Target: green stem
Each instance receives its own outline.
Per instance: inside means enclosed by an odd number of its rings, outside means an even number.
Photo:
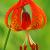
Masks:
[[[4,50],[6,49],[7,44],[9,37],[11,30],[10,28],[8,32],[8,33],[4,46]]]

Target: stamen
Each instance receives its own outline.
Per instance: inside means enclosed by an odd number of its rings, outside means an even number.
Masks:
[[[35,44],[33,44],[32,46],[31,44],[31,49],[34,50],[35,50]]]
[[[29,34],[29,43],[32,50],[35,50],[35,43],[31,38]]]
[[[36,50],[38,50],[38,45],[36,43]]]
[[[27,50],[27,47],[25,43],[24,46],[24,50]]]
[[[20,44],[20,50],[22,50],[22,46]]]

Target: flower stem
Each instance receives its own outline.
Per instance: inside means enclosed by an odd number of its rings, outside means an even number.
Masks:
[[[9,37],[11,30],[10,28],[8,32],[8,33],[4,46],[4,50],[6,49],[7,44]]]

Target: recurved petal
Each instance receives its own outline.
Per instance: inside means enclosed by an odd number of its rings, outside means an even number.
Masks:
[[[18,5],[20,5],[20,2],[19,2],[15,4],[7,11],[5,19],[5,23],[7,26],[8,27],[9,27],[8,20],[9,16],[12,11],[14,11],[14,9],[18,8]]]
[[[37,4],[30,0],[29,4],[31,8],[32,12],[32,21],[33,29],[38,29],[43,27],[46,23],[47,22],[45,13],[44,12]]]
[[[12,18],[14,18],[15,13],[18,17],[17,18],[18,24],[20,24],[20,16],[22,8],[23,7],[28,3],[26,2],[25,2],[21,0],[17,3],[16,3],[7,11],[5,19],[5,23],[9,28],[8,19],[8,18],[11,12],[14,11],[12,15]]]
[[[23,11],[19,8],[20,9],[15,9],[12,15],[11,20],[11,28],[17,31],[18,28],[21,29],[20,27],[21,25],[21,11]]]
[[[15,7],[11,7],[6,14],[5,20],[5,24],[9,27],[8,23],[8,19],[9,15],[13,9]]]

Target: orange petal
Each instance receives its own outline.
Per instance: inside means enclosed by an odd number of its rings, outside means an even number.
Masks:
[[[20,5],[20,2],[19,2],[15,4],[7,11],[5,19],[5,23],[9,28],[8,19],[8,18],[11,12],[15,10],[14,9],[18,8],[18,5]]]
[[[15,9],[12,15],[11,20],[11,28],[16,29],[14,30],[21,29],[20,27],[21,25],[21,11],[23,11],[19,8],[20,9]]]
[[[8,19],[9,15],[13,9],[15,7],[11,7],[6,14],[5,20],[5,24],[8,26],[9,26],[8,23]]]
[[[32,14],[32,21],[33,29],[38,29],[43,27],[46,23],[47,22],[45,13],[43,11],[40,7],[30,0],[29,5],[31,6]],[[44,22],[43,23],[43,21],[44,21]]]
[[[12,15],[12,18],[14,18],[14,15],[17,14],[18,17],[17,17],[17,20],[19,25],[20,24],[20,17],[19,17],[21,13],[21,8],[22,8],[22,6],[24,6],[27,3],[20,0],[18,3],[14,4],[14,6],[11,7],[10,9],[8,10],[8,12],[6,13],[6,17],[5,17],[5,24],[9,27],[9,24],[8,24],[8,18],[11,12],[14,11]],[[16,10],[16,9],[19,9],[19,10]],[[19,8],[20,8],[20,9]],[[17,11],[17,12],[16,12]],[[19,11],[19,12],[18,12]]]

